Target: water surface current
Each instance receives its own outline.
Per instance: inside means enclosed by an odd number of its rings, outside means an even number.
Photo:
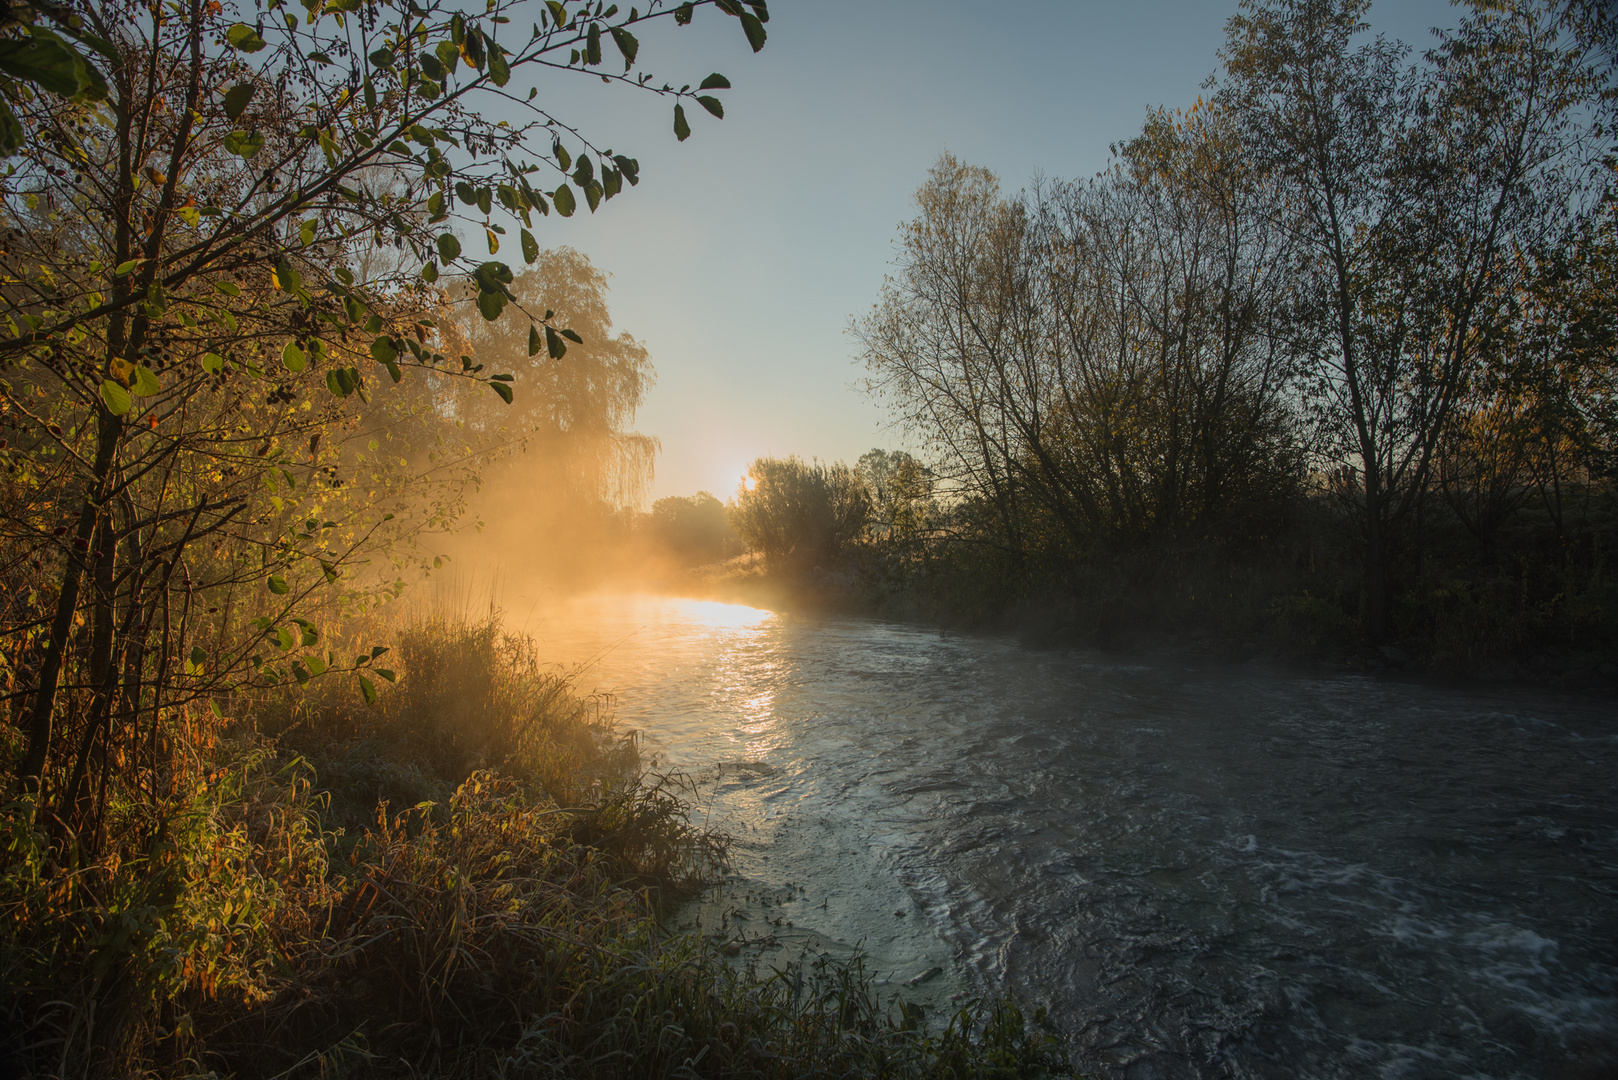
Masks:
[[[1050,1009],[1083,1072],[1100,1077],[1606,1077],[1618,1035],[1618,709],[1607,701],[1382,680],[1022,647],[1013,640],[846,618],[811,618],[701,601],[606,595],[546,605],[527,616],[544,654],[581,669],[580,688],[614,693],[621,725],[640,730],[660,769],[691,778],[701,822],[733,836],[731,877],[678,920],[768,964],[807,953],[862,954],[885,986],[942,1014],[966,996],[1002,992]]]

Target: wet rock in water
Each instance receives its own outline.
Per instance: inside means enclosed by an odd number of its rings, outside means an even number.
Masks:
[[[934,978],[943,973],[943,968],[940,966],[934,966],[906,981],[908,986],[916,986],[924,983]]]

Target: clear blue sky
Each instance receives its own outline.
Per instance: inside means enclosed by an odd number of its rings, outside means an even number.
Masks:
[[[543,219],[541,245],[572,244],[613,276],[610,302],[616,325],[648,343],[659,377],[635,427],[663,440],[652,498],[707,489],[727,499],[748,461],[763,454],[851,460],[874,446],[901,447],[904,438],[858,387],[863,374],[846,325],[877,299],[899,223],[912,215],[911,196],[941,151],[992,168],[1013,192],[1038,174],[1060,179],[1088,176],[1106,165],[1109,144],[1131,136],[1151,106],[1188,106],[1217,67],[1225,21],[1236,9],[1236,0],[1001,0],[772,0],[768,46],[752,55],[736,20],[705,8],[691,28],[649,27],[641,36],[641,59],[663,82],[694,83],[714,69],[731,77],[723,122],[689,109],[694,135],[682,145],[672,136],[670,104],[585,78],[542,90],[559,114],[642,163],[642,184],[592,215]],[[1433,25],[1454,25],[1460,13],[1442,0],[1383,0],[1372,9],[1373,28],[1425,48]]]

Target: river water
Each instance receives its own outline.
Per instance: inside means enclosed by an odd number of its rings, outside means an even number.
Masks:
[[[1497,689],[1453,689],[1349,675],[1318,675],[1077,651],[1031,651],[1010,640],[865,620],[792,616],[714,602],[601,595],[545,605],[526,615],[543,654],[577,669],[580,688],[613,693],[622,726],[639,730],[658,770],[689,778],[699,821],[733,836],[731,876],[678,920],[767,965],[813,953],[862,954],[885,987],[942,1014],[970,995],[1003,992],[1052,1011],[1082,1072],[1100,1077],[1590,1077],[1618,1075],[1618,714],[1612,702]]]

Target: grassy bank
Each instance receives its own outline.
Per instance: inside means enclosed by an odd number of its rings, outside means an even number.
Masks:
[[[945,1025],[928,1024],[903,1003],[880,1000],[858,969],[817,961],[759,974],[727,965],[720,943],[665,933],[659,913],[724,860],[722,843],[690,825],[677,791],[643,776],[633,740],[614,732],[609,715],[541,665],[527,640],[505,635],[495,623],[421,623],[395,635],[398,685],[369,708],[345,686],[321,681],[231,702],[232,723],[171,725],[173,767],[159,790],[111,791],[102,836],[65,836],[24,800],[5,806],[0,908],[0,1073],[44,1077],[575,1076],[579,1077],[1022,1076],[1062,1071],[1059,1043],[1006,1002],[965,1011]]]

